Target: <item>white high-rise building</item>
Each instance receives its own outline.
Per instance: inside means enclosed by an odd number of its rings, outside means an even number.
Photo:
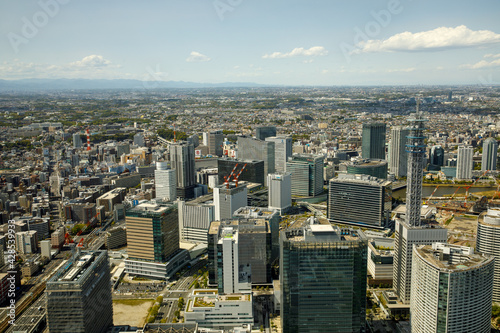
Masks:
[[[391,134],[391,140],[389,146],[389,165],[390,173],[395,175],[398,178],[407,176],[407,161],[408,161],[406,149],[406,145],[407,137],[409,134],[409,130],[400,126],[392,127]]]
[[[292,156],[292,138],[287,136],[274,136],[265,138],[265,141],[274,142],[275,146],[275,171],[283,174],[286,170],[286,162],[288,161],[288,157]]]
[[[490,137],[485,140],[483,144],[482,157],[482,162],[481,169],[483,172],[489,170],[496,170],[498,145],[497,141],[493,138]]]
[[[268,208],[278,210],[282,214],[289,210],[292,206],[291,189],[291,173],[285,173],[283,174],[269,174],[267,177],[267,182],[269,191],[268,196]]]
[[[234,293],[251,292],[251,284],[249,281],[250,275],[250,271],[244,271],[245,267],[240,267],[239,263],[238,246],[239,248],[238,234],[238,230],[236,230],[232,227],[226,227],[222,229],[222,233],[217,245],[222,255],[222,265],[218,264],[218,266],[222,268],[221,275],[219,275],[219,281],[218,285],[219,289],[219,293],[228,294]]]
[[[214,188],[213,192],[215,208],[215,221],[220,221],[224,219],[229,219],[233,217],[233,213],[239,208],[247,206],[247,186],[244,182],[240,182],[237,187],[234,183],[224,184],[220,185]]]
[[[412,255],[413,245],[430,245],[436,242],[443,243],[447,241],[447,230],[438,226],[429,225],[417,226],[410,226],[405,222],[401,220],[396,220],[395,227],[395,241],[393,267],[393,287],[401,302],[406,304],[410,303],[411,286],[412,278]]]
[[[476,250],[481,253],[495,257],[495,276],[493,286],[493,302],[500,302],[500,249],[499,245],[500,239],[500,208],[491,208],[486,212],[481,213],[478,219]]]
[[[494,258],[474,253],[473,248],[439,243],[435,243],[431,246],[429,245],[414,247],[413,253],[413,265],[410,310],[411,318],[411,332],[416,333],[441,332],[470,332],[485,333],[490,332]]]
[[[472,179],[473,161],[473,147],[469,146],[458,146],[457,162],[456,179]]]
[[[156,165],[157,169],[155,171],[155,182],[156,198],[168,201],[172,201],[176,200],[176,184],[177,186],[176,177],[176,171],[168,168],[168,162],[157,162]]]

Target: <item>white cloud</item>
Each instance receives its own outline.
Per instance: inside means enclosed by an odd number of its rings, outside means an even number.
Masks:
[[[406,73],[415,71],[417,69],[413,67],[409,67],[411,68],[395,69],[390,69],[386,71],[390,73],[399,72],[406,72]]]
[[[325,74],[329,73],[329,70],[327,69],[323,69],[325,70],[321,70],[323,71],[320,73]]]
[[[193,51],[189,54],[191,55],[187,58],[186,59],[187,62],[206,62],[211,60],[212,59],[207,56],[195,51]]]
[[[483,57],[488,58],[500,58],[500,53],[498,54],[487,54]]]
[[[490,61],[482,60],[474,64],[465,64],[460,66],[460,68],[471,69],[481,69],[486,68],[499,67],[500,65],[500,59],[495,59],[497,60]]]
[[[111,61],[104,59],[104,57],[100,55],[91,55],[85,57],[81,60],[70,63],[70,66],[83,67],[105,67],[111,65]]]
[[[310,63],[314,62],[314,60],[312,59],[306,59],[308,60],[304,60],[303,63],[307,63],[305,64]]]
[[[315,46],[308,49],[305,49],[301,47],[299,48],[294,48],[291,52],[285,53],[279,52],[275,52],[271,54],[266,54],[261,58],[268,59],[274,59],[287,58],[299,56],[324,56],[328,54],[328,52],[324,47],[320,46]]]
[[[351,53],[374,52],[412,51],[438,50],[445,49],[471,47],[497,43],[500,43],[500,35],[488,30],[481,30],[475,31],[471,30],[464,25],[454,27],[439,27],[433,30],[425,31],[416,33],[406,32],[400,33],[383,40],[373,40],[363,41],[357,44],[357,49]]]

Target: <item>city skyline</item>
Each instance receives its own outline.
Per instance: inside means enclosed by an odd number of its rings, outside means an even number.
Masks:
[[[475,15],[470,15],[470,4],[464,1],[458,2],[444,1],[437,3],[399,0],[344,3],[321,1],[312,6],[304,1],[272,2],[241,0],[151,2],[146,6],[130,1],[98,3],[89,2],[81,3],[64,0],[41,0],[29,3],[9,2],[1,4],[0,47],[0,79],[53,78],[116,79],[133,79],[150,81],[233,82],[250,82],[273,85],[471,84],[491,85],[500,83],[500,24],[497,19],[500,4],[488,2],[487,6],[478,5],[474,9]]]

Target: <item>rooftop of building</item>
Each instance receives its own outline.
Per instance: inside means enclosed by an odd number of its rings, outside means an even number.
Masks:
[[[269,219],[280,214],[278,212],[276,209],[272,209],[260,207],[245,206],[238,209],[233,213],[233,216],[237,217],[250,218],[260,218]]]
[[[425,245],[416,247],[416,253],[428,263],[440,270],[446,272],[463,271],[477,268],[490,261],[494,260],[494,258],[474,253],[473,248],[441,243],[434,243],[431,245]]]
[[[195,289],[190,296],[190,299],[186,308],[186,311],[193,311],[193,308],[211,307],[215,307],[215,303],[234,302],[251,302],[252,299],[250,294],[235,293],[231,294],[218,294],[218,289]]]
[[[97,199],[109,199],[113,198],[118,195],[119,195],[123,192],[126,191],[126,188],[123,188],[119,187],[121,188],[116,188],[104,194]]]
[[[373,167],[377,166],[386,165],[387,161],[386,160],[376,159],[353,159],[344,163],[348,165],[348,166],[363,167]]]
[[[500,227],[500,208],[488,208],[488,210],[480,214],[478,218],[478,223],[483,224],[485,224],[494,227]]]
[[[303,228],[289,229],[285,231],[285,236],[289,242],[300,242],[313,243],[317,242],[326,243],[344,242],[346,243],[358,241],[362,239],[362,236],[353,229],[341,228],[327,224],[306,224]]]
[[[92,269],[94,262],[103,256],[106,256],[106,251],[79,251],[77,250],[64,266],[60,268],[55,275],[48,280],[48,284],[71,283],[77,283],[81,280],[85,279]]]
[[[165,213],[172,208],[175,207],[175,203],[160,202],[162,203],[156,202],[149,201],[151,202],[145,202],[131,208],[127,210],[126,215],[129,216],[134,216],[138,215],[143,216],[156,216],[161,215]]]
[[[367,184],[374,186],[389,186],[392,182],[388,180],[378,178],[373,176],[362,174],[339,174],[337,178],[330,179],[330,182],[345,183]]]

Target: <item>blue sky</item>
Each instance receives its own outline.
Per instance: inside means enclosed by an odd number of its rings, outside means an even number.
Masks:
[[[144,80],[178,80],[200,82],[250,82],[285,85],[362,85],[387,84],[500,84],[500,1],[396,0],[383,1],[291,0],[133,0],[51,0],[23,1],[5,0],[0,3],[0,79],[37,78],[128,78]]]

